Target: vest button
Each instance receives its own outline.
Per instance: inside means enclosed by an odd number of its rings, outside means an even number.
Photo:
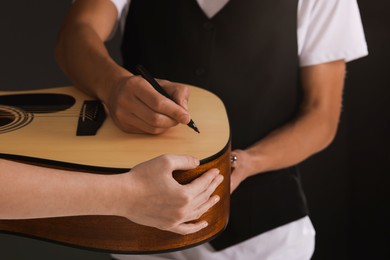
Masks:
[[[214,26],[211,22],[207,21],[208,22],[204,22],[203,27],[204,29],[209,31],[215,28],[214,27]]]
[[[201,76],[205,74],[205,69],[203,68],[197,68],[195,72],[195,73],[197,76]]]

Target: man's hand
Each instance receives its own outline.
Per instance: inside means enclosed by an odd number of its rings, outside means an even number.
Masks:
[[[222,182],[223,178],[217,169],[211,169],[198,178],[186,185],[181,185],[173,178],[172,173],[175,170],[182,170],[193,169],[199,165],[199,160],[189,156],[171,155],[163,155],[154,159],[140,164],[135,167],[127,174],[123,175],[125,187],[122,203],[119,207],[120,211],[125,212],[121,214],[136,223],[155,227],[160,229],[182,234],[187,234],[196,232],[204,228],[209,224],[205,221],[193,221],[198,219],[221,199],[216,195],[212,195],[218,185]],[[126,202],[130,202],[127,206]]]
[[[172,82],[165,80],[158,80],[159,84],[164,88],[174,101],[171,100],[158,93],[146,80],[139,76],[134,76],[125,78],[111,90],[109,97],[106,103],[111,116],[118,127],[126,132],[135,133],[161,134],[179,123],[186,124],[190,121],[190,117],[187,104],[189,95],[189,89],[185,86],[181,84]]]

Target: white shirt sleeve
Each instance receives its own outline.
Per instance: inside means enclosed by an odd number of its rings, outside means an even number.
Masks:
[[[298,10],[298,52],[300,59],[300,65],[304,66],[313,65],[343,59],[347,62],[367,55],[368,52],[359,10],[356,0],[300,0]]]
[[[111,36],[108,38],[111,38],[115,33],[119,24],[120,28],[120,30],[123,32],[126,20],[126,18],[128,10],[131,0],[111,0],[111,1],[115,6],[117,10],[118,14],[117,20],[117,24],[114,29]]]
[[[358,5],[356,0],[299,0],[298,9],[297,33],[298,43],[298,53],[300,61],[300,66],[305,66],[318,64],[343,59],[347,62],[367,55],[368,52]],[[131,0],[112,0],[118,11],[118,21],[123,31],[125,19]],[[208,11],[209,5],[201,5],[202,8],[206,8],[205,12],[216,12],[226,4],[227,0],[218,0],[218,7]],[[201,4],[203,2],[198,0]]]
[[[125,9],[125,8],[130,2],[130,0],[111,0],[112,3],[116,6],[118,13],[118,19],[120,19],[122,13]]]

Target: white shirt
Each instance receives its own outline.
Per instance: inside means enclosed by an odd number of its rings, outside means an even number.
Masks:
[[[356,0],[299,0],[297,14],[297,29],[298,51],[301,66],[313,65],[343,59],[347,62],[367,55],[368,51],[358,7]],[[196,0],[203,11],[209,18],[213,17],[230,0]],[[118,18],[123,29],[129,5],[131,0],[111,0],[115,5],[118,11]]]
[[[367,55],[368,51],[358,7],[356,0],[299,0],[297,14],[297,30],[298,52],[301,66],[308,66],[343,59],[347,62]],[[216,253],[207,243],[190,249],[161,255],[114,255],[115,258],[123,260],[136,260],[181,259],[200,259],[215,260],[238,259],[300,259],[310,259],[314,249],[314,236],[315,232],[308,217],[297,220],[259,235]],[[196,0],[203,11],[209,18],[213,17],[229,0]],[[130,0],[111,0],[117,8],[121,27],[123,28]]]

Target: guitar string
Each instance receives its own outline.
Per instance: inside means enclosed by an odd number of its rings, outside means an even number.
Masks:
[[[62,111],[49,111],[43,107],[39,109],[37,107],[33,106],[30,107],[24,106],[22,112],[25,113],[40,114],[38,115],[33,115],[36,116],[55,116],[53,117],[66,115],[67,116],[73,116],[71,115],[78,116],[81,112],[77,109],[69,109]],[[9,116],[17,113],[16,111],[12,111],[2,110],[0,105],[0,117],[3,116]],[[35,109],[30,109],[30,108],[34,108]]]
[[[19,112],[16,108],[16,111],[7,111],[7,109],[2,109],[0,104],[0,118],[23,118],[30,117],[29,113],[30,114],[34,114],[34,117],[39,118],[52,118],[59,117],[57,118],[74,117],[80,117],[81,112],[78,107],[69,108],[64,110],[60,109],[65,106],[59,105],[42,106],[36,105],[22,105],[17,107],[23,110]],[[96,117],[96,110],[86,111],[85,117],[89,120],[94,120]],[[56,109],[60,108],[59,111],[52,111]],[[8,106],[3,106],[6,108]],[[47,108],[49,108],[50,112]]]
[[[26,113],[26,115],[30,114],[34,114],[34,117],[73,117],[71,116],[77,117],[81,114],[77,112],[70,113],[72,112],[65,113],[61,113],[59,112],[55,113],[51,112],[49,113],[46,111],[34,111]],[[0,111],[0,117],[11,117],[17,115],[17,116],[21,116],[24,114],[12,113],[1,113]],[[91,115],[95,113],[90,113]]]

